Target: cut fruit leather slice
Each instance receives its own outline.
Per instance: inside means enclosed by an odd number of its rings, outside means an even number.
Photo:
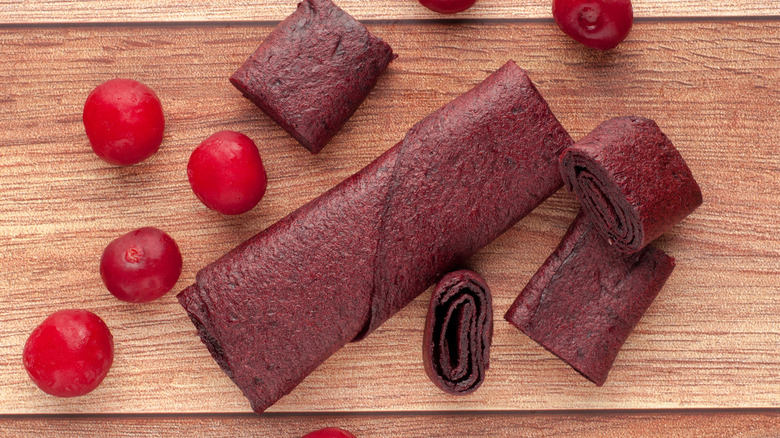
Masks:
[[[298,4],[297,10],[278,25],[266,38],[258,48],[230,78],[232,84],[312,153],[316,154],[328,143],[362,103],[388,65],[396,56],[389,45],[373,35],[361,24],[329,0],[305,0]]]
[[[629,253],[639,251],[693,211],[702,203],[702,194],[690,170],[679,152],[654,121],[640,117],[631,116],[612,119],[603,123],[562,154],[561,167],[566,188],[578,197],[584,210],[605,239],[620,250]]]
[[[528,283],[505,315],[506,319],[532,339],[563,360],[588,379],[600,386],[605,382],[609,371],[622,345],[663,286],[675,266],[674,259],[652,245],[635,254],[625,254],[610,246],[600,235],[585,214],[580,212],[557,247]]]
[[[456,395],[464,395],[474,392],[484,381],[486,371],[489,367],[489,357],[493,331],[492,300],[490,291],[485,282],[477,273],[465,269],[446,274],[439,282],[432,293],[423,338],[423,358],[426,373],[434,384],[444,391]]]

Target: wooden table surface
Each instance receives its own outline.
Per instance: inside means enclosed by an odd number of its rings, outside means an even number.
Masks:
[[[780,61],[780,0],[634,0],[636,23],[627,40],[608,54],[589,51],[563,35],[550,18],[550,0],[485,0],[453,19],[432,13],[413,0],[336,0],[394,48],[399,55],[349,122],[323,152],[313,157],[234,89],[226,80],[282,18],[295,10],[295,0],[0,0],[0,244],[0,436],[165,436],[296,437],[323,426],[346,426],[359,437],[581,436],[715,436],[780,437]],[[493,288],[496,323],[490,368],[484,385],[472,395],[459,398],[442,393],[424,376],[421,343],[428,291],[365,340],[343,348],[261,417],[252,414],[244,397],[210,357],[172,293],[153,303],[133,306],[116,300],[102,286],[97,265],[104,246],[120,234],[142,226],[158,226],[176,238],[186,261],[176,292],[192,282],[197,269],[357,171],[395,143],[417,121],[481,81],[510,58],[527,70],[563,125],[576,141],[608,117],[635,114],[655,119],[685,157],[702,188],[705,204],[657,242],[659,247],[677,258],[677,268],[621,351],[606,384],[599,389],[503,320],[503,313],[558,242],[577,210],[577,201],[563,189],[469,262]],[[27,336],[49,313],[64,308],[86,308],[102,316],[115,338],[115,363],[102,385],[88,396],[65,400],[44,395],[26,376],[20,355]],[[124,169],[105,164],[91,152],[81,121],[82,105],[91,88],[113,77],[135,78],[157,91],[166,113],[166,134],[160,151],[146,162]],[[269,188],[259,207],[240,217],[224,217],[206,209],[192,194],[184,172],[190,152],[211,133],[224,129],[241,130],[256,141],[269,173]]]

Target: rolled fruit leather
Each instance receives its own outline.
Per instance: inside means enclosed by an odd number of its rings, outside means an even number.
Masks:
[[[198,272],[195,283],[177,296],[215,360],[242,391],[259,414],[298,385],[316,367],[346,343],[364,337],[452,269],[514,225],[562,185],[557,157],[572,141],[524,71],[511,60],[484,81],[413,126],[404,139],[354,175],[277,222]]]
[[[493,331],[492,300],[491,293],[486,283],[477,273],[467,269],[463,269],[446,274],[438,283],[432,293],[423,336],[423,360],[426,373],[432,382],[445,392],[455,395],[464,395],[472,393],[483,383],[486,371],[489,367],[489,357]]]
[[[679,152],[654,121],[642,117],[630,116],[612,119],[604,122],[564,152],[561,159],[561,169],[566,187],[578,197],[584,210],[605,239],[621,251],[630,253],[639,251],[693,211],[702,203],[701,191],[690,170]]]
[[[603,385],[622,345],[663,286],[675,266],[674,259],[655,247],[649,246],[633,254],[626,254],[610,246],[600,235],[584,213],[580,212],[557,247],[531,279],[505,315],[507,320],[535,341],[560,358],[585,377],[599,386]]]
[[[396,56],[388,44],[373,35],[361,24],[329,0],[305,0],[298,4],[297,10],[274,29],[258,48],[230,78],[232,84],[312,153],[316,154],[330,141],[361,104],[375,85],[379,77]]]

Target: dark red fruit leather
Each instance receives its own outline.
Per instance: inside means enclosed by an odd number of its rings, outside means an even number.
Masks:
[[[526,74],[511,60],[480,84],[416,124],[401,141],[363,169],[198,272],[195,283],[178,296],[212,355],[248,398],[258,414],[296,386],[323,361],[349,341],[362,338],[455,267],[504,232],[562,185],[557,157],[572,142]]]
[[[465,395],[473,392],[484,382],[485,372],[489,366],[489,356],[493,330],[492,301],[491,294],[484,280],[475,272],[468,270],[459,270],[446,275],[440,280],[432,294],[425,327],[423,347],[423,359],[426,373],[434,384],[444,391],[456,395]]]
[[[570,227],[557,248],[532,278],[510,308],[505,317],[512,324],[599,386],[603,384],[618,352],[631,331],[659,292],[675,266],[674,259],[652,246],[633,254],[626,254],[614,249],[602,238],[586,215],[581,212]]]
[[[315,154],[324,147],[361,104],[376,83],[379,76],[395,57],[390,46],[370,33],[366,28],[329,0],[303,0],[293,14],[280,23],[259,47],[231,77],[230,82],[310,151]]]
[[[654,121],[644,118],[632,116],[612,119],[601,124],[562,155],[561,167],[566,187],[578,197],[585,211],[605,238],[622,251],[635,252],[643,248],[693,211],[702,203],[702,194],[690,170],[680,154]]]

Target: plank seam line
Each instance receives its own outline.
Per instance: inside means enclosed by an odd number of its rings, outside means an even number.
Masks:
[[[88,419],[92,418],[109,419],[146,418],[254,418],[262,417],[275,418],[310,417],[336,417],[340,416],[371,417],[451,416],[458,416],[462,417],[475,415],[492,416],[601,416],[615,415],[626,416],[661,415],[761,415],[780,416],[780,408],[731,407],[727,408],[665,408],[635,409],[529,410],[480,410],[446,411],[359,411],[315,412],[311,411],[267,412],[260,416],[251,412],[232,412],[152,413],[69,413],[65,414],[51,413],[0,414],[0,422],[13,420],[52,419]]]
[[[170,27],[215,27],[226,26],[261,27],[276,26],[281,20],[233,20],[195,21],[157,21],[145,22],[139,21],[117,22],[34,22],[0,23],[0,29],[55,28],[88,28],[111,27],[157,27],[161,28]],[[445,25],[462,24],[527,24],[554,23],[553,17],[534,17],[530,18],[472,18],[450,19],[372,19],[358,20],[362,23],[373,25],[409,25],[441,23]],[[658,23],[671,22],[694,23],[719,22],[753,22],[780,21],[780,15],[758,15],[754,16],[681,16],[659,17],[634,17],[634,23]]]

